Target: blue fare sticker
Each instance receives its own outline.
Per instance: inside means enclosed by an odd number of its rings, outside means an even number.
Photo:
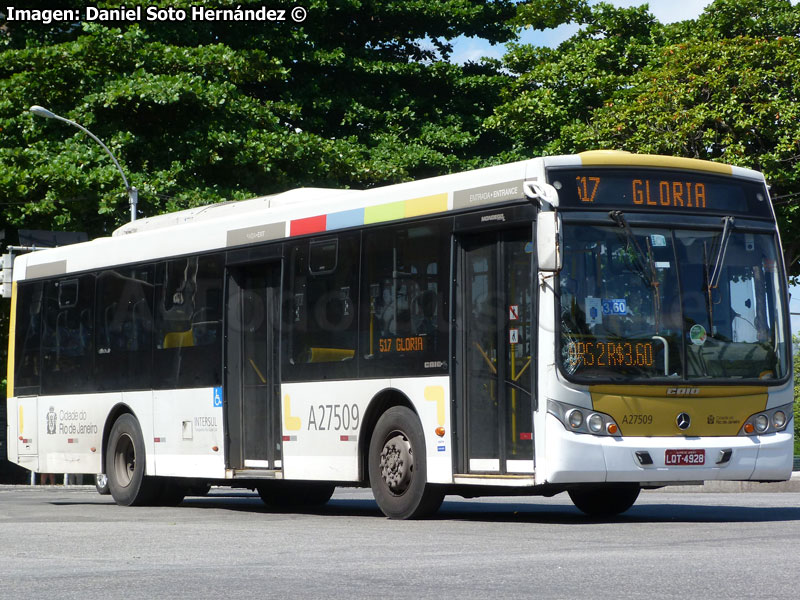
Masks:
[[[223,402],[222,387],[214,387],[213,390],[213,407],[223,407]]]
[[[602,300],[603,315],[623,315],[627,314],[627,304],[626,299],[611,299],[607,300]]]
[[[654,247],[666,247],[667,243],[666,244],[666,239],[664,235],[657,234],[653,234],[650,236],[651,240],[651,245]]]
[[[444,446],[438,446],[437,449],[440,452],[444,452],[446,451],[446,447]]]

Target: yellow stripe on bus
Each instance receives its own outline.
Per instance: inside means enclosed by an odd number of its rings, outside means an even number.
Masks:
[[[436,403],[437,411],[437,422],[439,426],[444,426],[446,413],[444,388],[441,386],[426,386],[424,390],[424,396],[427,401],[434,402]]]
[[[446,193],[433,195],[412,199],[405,201],[405,216],[406,218],[442,212],[446,212],[448,207],[447,204],[448,197]]]
[[[7,397],[10,398],[14,397],[14,381],[15,359],[15,337],[17,302],[17,282],[12,282],[12,291],[10,313],[10,320],[8,346],[7,367]]]
[[[283,408],[284,424],[285,429],[289,431],[297,431],[301,429],[302,423],[301,418],[291,414],[291,402],[290,397],[287,393],[284,397],[284,404]]]
[[[732,166],[725,164],[695,159],[657,155],[646,155],[632,154],[627,152],[611,150],[596,150],[584,152],[579,154],[583,166],[597,166],[654,167],[676,169],[685,169],[697,171],[702,171],[725,175],[732,175]]]

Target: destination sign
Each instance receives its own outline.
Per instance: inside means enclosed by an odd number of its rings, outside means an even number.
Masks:
[[[658,169],[581,168],[577,169],[552,169],[548,171],[548,179],[559,193],[559,205],[564,208],[577,208],[601,210],[612,209],[658,212],[680,212],[684,214],[703,214],[734,215],[771,218],[771,212],[765,188],[756,182],[693,172]]]

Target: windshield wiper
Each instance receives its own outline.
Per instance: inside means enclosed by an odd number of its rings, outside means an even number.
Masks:
[[[646,285],[651,286],[653,293],[653,310],[655,321],[655,328],[656,332],[660,331],[661,305],[659,289],[659,284],[657,271],[654,263],[652,250],[648,237],[647,242],[647,254],[643,252],[627,222],[621,210],[609,211],[609,217],[621,228],[625,231],[627,241],[629,246],[633,246],[633,251],[640,274]]]
[[[640,275],[646,284],[654,288],[658,287],[657,277],[651,253],[646,254],[642,251],[621,210],[609,211],[609,216],[619,227],[625,231],[626,237],[629,247],[633,247],[636,266],[640,270]]]
[[[706,252],[706,247],[704,241],[704,252],[706,287],[706,305],[709,324],[709,331],[714,332],[713,315],[713,290],[717,288],[721,275],[727,249],[730,238],[734,225],[735,219],[731,216],[722,217],[723,230],[719,240],[719,244],[714,261],[714,269],[710,273],[711,265],[709,260],[711,252]]]
[[[731,216],[722,217],[723,226],[723,230],[715,261],[714,269],[708,281],[709,290],[718,286],[719,280],[724,262],[727,249],[731,233],[733,229],[735,219]],[[710,264],[706,266],[711,267]]]

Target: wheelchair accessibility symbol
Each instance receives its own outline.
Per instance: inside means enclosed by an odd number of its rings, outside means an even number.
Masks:
[[[216,407],[222,407],[223,405],[222,391],[222,387],[215,387],[213,390],[213,405],[216,409]]]

